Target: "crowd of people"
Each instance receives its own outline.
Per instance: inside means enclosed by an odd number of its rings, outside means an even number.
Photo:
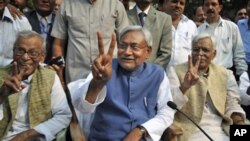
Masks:
[[[32,0],[34,9],[30,10],[25,8],[26,0],[0,0],[0,140],[7,141],[45,141],[60,140],[59,136],[69,127],[75,112],[82,132],[89,141],[181,141],[209,141],[208,137],[183,115],[168,106],[170,101],[175,103],[178,108],[197,123],[215,141],[230,141],[229,131],[230,125],[242,125],[249,124],[250,114],[250,62],[250,2],[235,13],[235,21],[224,19],[220,14],[223,8],[222,0],[205,0],[195,11],[192,20],[183,13],[188,0],[158,0],[157,5],[153,5],[153,0],[135,0],[133,5],[127,0]]]

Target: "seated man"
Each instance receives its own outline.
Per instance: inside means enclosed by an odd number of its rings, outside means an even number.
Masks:
[[[91,113],[95,112],[90,129],[89,140],[121,141],[122,140],[128,141],[151,140],[158,141],[160,138],[163,132],[172,122],[174,114],[174,110],[167,106],[167,101],[172,101],[172,97],[170,91],[169,82],[163,68],[155,64],[146,63],[145,61],[150,55],[152,48],[152,37],[149,31],[140,26],[134,25],[133,26],[129,26],[122,31],[119,37],[118,52],[118,59],[112,60],[113,52],[116,43],[115,39],[115,35],[113,35],[111,44],[107,54],[104,53],[104,46],[102,34],[98,32],[99,57],[97,57],[92,65],[92,72],[85,81],[79,80],[71,83],[69,86],[72,96],[72,100],[75,108],[82,112],[86,115],[86,112]]]
[[[171,91],[173,96],[173,100],[181,110],[197,123],[207,132],[210,137],[216,141],[229,141],[229,124],[244,124],[245,117],[245,113],[239,105],[239,89],[232,72],[218,65],[211,63],[216,54],[216,51],[214,47],[215,43],[215,39],[208,34],[203,34],[196,35],[192,42],[192,52],[188,59],[188,62],[178,65],[171,69],[169,76],[171,87]],[[185,117],[177,112],[174,119],[174,124],[178,127],[182,128],[183,134],[177,137],[179,141],[208,141],[209,139],[191,122]]]
[[[33,31],[23,31],[19,33],[15,42],[13,51],[14,55],[13,57],[14,61],[11,66],[8,66],[0,69],[0,140],[5,141],[13,139],[14,140],[43,140],[50,141],[54,139],[57,133],[68,126],[71,118],[71,113],[67,103],[66,97],[59,79],[55,72],[49,69],[43,67],[39,63],[45,58],[45,44],[43,38],[37,33]]]

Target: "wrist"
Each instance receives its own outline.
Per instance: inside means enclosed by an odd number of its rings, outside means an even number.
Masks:
[[[140,131],[143,138],[145,138],[149,136],[148,132],[147,132],[146,128],[142,127],[144,126],[139,125],[135,128],[138,128]]]

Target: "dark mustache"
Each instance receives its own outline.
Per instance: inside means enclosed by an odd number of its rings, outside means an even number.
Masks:
[[[214,13],[214,11],[213,10],[209,10],[208,9],[207,14]]]

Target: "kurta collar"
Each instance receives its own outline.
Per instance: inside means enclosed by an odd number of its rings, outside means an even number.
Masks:
[[[223,20],[225,20],[220,17],[219,18],[217,27],[218,26],[223,26]],[[206,28],[210,26],[208,22],[207,24],[207,21],[204,22],[206,26]]]

